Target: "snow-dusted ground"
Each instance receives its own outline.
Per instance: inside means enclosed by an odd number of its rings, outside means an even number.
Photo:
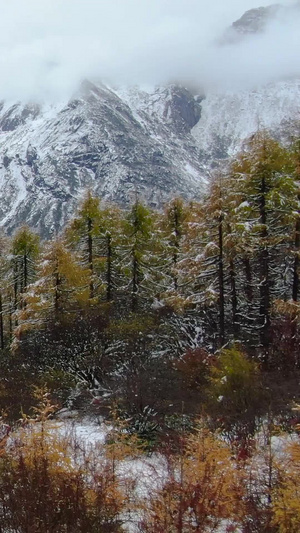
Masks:
[[[169,462],[168,458],[158,453],[149,454],[138,452],[135,446],[132,450],[127,448],[125,456],[122,449],[120,456],[117,449],[113,451],[113,457],[105,453],[103,445],[107,442],[108,436],[112,437],[114,430],[113,426],[105,423],[102,419],[88,418],[81,419],[76,412],[71,412],[66,410],[60,413],[60,419],[47,422],[50,438],[62,444],[61,448],[67,457],[71,457],[71,464],[81,465],[93,458],[105,464],[107,460],[114,462],[114,470],[118,477],[133,510],[127,512],[122,518],[124,522],[124,530],[128,533],[140,533],[141,514],[138,510],[140,505],[147,507],[149,501],[163,486],[173,472],[173,464]],[[273,436],[270,441],[267,421],[256,436],[255,441],[255,450],[252,456],[245,465],[245,472],[248,472],[250,493],[262,492],[261,486],[267,489],[270,470],[270,465],[280,462],[283,466],[288,457],[286,451],[288,445],[299,440],[299,435],[293,434],[281,434]],[[19,441],[18,431],[12,434],[9,438],[6,445],[14,450]],[[226,533],[229,523],[225,519],[215,533]],[[29,425],[29,431],[40,431],[40,423]],[[4,435],[7,427],[3,425]],[[235,529],[235,533],[239,533],[240,529]],[[137,501],[139,506],[134,506]]]
[[[122,480],[134,480],[134,492],[131,496],[133,500],[137,497],[147,502],[163,485],[168,478],[169,471],[167,458],[159,454],[154,453],[149,455],[144,454],[129,456],[119,461],[116,470]],[[251,473],[252,478],[264,483],[268,474],[269,461],[285,461],[287,446],[300,438],[295,434],[284,434],[272,436],[269,443],[267,423],[256,436],[256,450],[247,467]],[[89,419],[77,420],[76,418],[58,421],[55,425],[61,435],[74,445],[81,450],[98,450],[101,454],[101,448],[113,427],[100,420],[96,421]],[[140,533],[139,524],[140,517],[135,511],[125,516],[125,530],[129,533]],[[224,520],[220,527],[216,529],[216,533],[227,533],[228,522]],[[235,528],[235,533],[242,531]]]
[[[167,477],[168,468],[166,459],[162,456],[158,454],[153,454],[149,455],[141,454],[130,456],[116,462],[116,473],[125,484],[133,480],[134,488],[129,496],[134,502],[136,498],[147,501],[153,493],[161,488]],[[90,452],[95,452],[101,455],[103,450],[102,447],[108,435],[112,430],[112,426],[100,421],[97,422],[87,418],[82,420],[70,419],[64,419],[52,425],[53,431],[57,431],[61,437],[71,444],[71,449],[76,450],[77,454],[76,461],[80,460],[80,456],[84,457]],[[129,533],[137,533],[140,531],[139,527],[140,515],[136,512],[129,512],[124,518],[125,523],[123,528]]]
[[[120,462],[117,471],[123,478],[129,477],[137,480],[136,489],[141,496],[146,497],[155,489],[159,489],[166,478],[167,472],[167,466],[165,458],[158,454],[150,454],[152,455],[142,454],[127,457]],[[89,419],[84,419],[80,421],[68,420],[56,423],[54,427],[59,432],[62,437],[66,437],[69,442],[74,443],[83,450],[87,450],[98,449],[101,453],[101,447],[105,442],[108,435],[112,430],[112,426],[102,422],[94,422]]]

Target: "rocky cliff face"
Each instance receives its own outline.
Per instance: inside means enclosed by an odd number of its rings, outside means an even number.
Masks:
[[[70,101],[54,106],[23,106],[19,104],[3,105],[0,114],[0,148],[1,152],[0,169],[0,218],[5,226],[12,229],[24,221],[45,234],[58,230],[71,214],[78,199],[85,189],[91,188],[105,200],[112,200],[124,205],[132,201],[136,192],[150,205],[159,206],[171,196],[178,194],[188,197],[196,196],[202,193],[206,174],[202,166],[195,140],[190,132],[199,119],[201,110],[200,104],[186,89],[174,86],[157,89],[152,95],[134,88],[123,92],[123,96],[104,86],[85,82],[77,96]]]
[[[212,169],[234,154],[240,147],[244,139],[259,128],[267,128],[282,136],[292,122],[299,118],[300,76],[298,80],[280,81],[252,91],[234,91],[196,95],[183,87],[175,85],[146,90],[137,87],[125,88],[112,88],[86,81],[72,100],[54,105],[23,105],[19,103],[0,103],[0,222],[10,231],[25,222],[46,236],[58,231],[71,215],[80,197],[87,188],[94,190],[102,199],[126,205],[132,201],[136,193],[151,206],[159,207],[170,197],[178,195],[188,198],[198,198],[203,194]],[[251,11],[233,25],[233,31],[246,34],[261,30],[266,18],[274,15],[277,6],[268,9]]]

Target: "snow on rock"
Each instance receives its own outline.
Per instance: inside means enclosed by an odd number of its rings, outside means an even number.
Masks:
[[[125,205],[131,202],[137,190],[141,199],[153,206],[160,206],[172,196],[180,194],[186,197],[199,196],[203,190],[205,173],[201,163],[195,141],[189,131],[198,119],[199,107],[192,95],[184,88],[175,86],[157,90],[152,94],[133,89],[122,95],[101,84],[96,85],[86,81],[70,101],[51,106],[46,105],[30,106],[19,103],[0,106],[0,146],[2,157],[0,161],[0,222],[11,230],[25,221],[45,235],[58,231],[71,215],[83,191],[90,188],[103,199]],[[186,165],[190,165],[191,172],[186,173]]]
[[[278,135],[288,127],[289,121],[300,120],[300,80],[291,80],[286,82],[282,81],[250,91],[241,91],[210,94],[201,102],[201,119],[193,129],[192,134],[196,140],[197,144],[206,160],[232,157],[240,148],[244,140],[259,129],[268,129]]]

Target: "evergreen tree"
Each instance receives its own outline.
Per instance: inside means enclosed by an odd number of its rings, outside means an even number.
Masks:
[[[180,271],[181,246],[184,233],[184,222],[186,218],[186,210],[183,202],[181,198],[176,198],[170,202],[166,210],[166,218],[167,228],[169,235],[169,242],[168,253],[170,254],[171,264],[171,275],[173,283],[173,287],[176,292],[178,290]]]
[[[71,223],[67,231],[69,241],[81,252],[84,265],[89,269],[89,298],[93,299],[95,295],[95,284],[96,280],[95,273],[95,268],[96,240],[100,232],[101,220],[101,214],[99,206],[100,202],[98,198],[93,196],[90,191],[88,191],[80,207],[79,207],[77,216]]]
[[[12,334],[12,314],[14,310],[12,305],[13,295],[13,282],[11,272],[11,261],[10,248],[11,244],[9,240],[2,232],[0,235],[0,281],[1,285],[0,292],[0,348],[4,349],[5,345],[10,342]]]
[[[66,233],[67,240],[71,247],[79,253],[83,265],[88,268],[90,277],[89,288],[89,297],[91,302],[104,299],[108,302],[112,301],[118,284],[117,280],[118,276],[118,256],[117,249],[121,238],[120,221],[120,214],[118,209],[113,206],[100,207],[100,199],[88,192],[79,209],[77,215],[70,223]]]
[[[194,261],[196,268],[195,282],[192,290],[200,296],[199,301],[199,312],[203,315],[204,326],[215,348],[224,344],[227,335],[226,320],[226,299],[229,291],[226,289],[225,268],[225,240],[227,235],[228,227],[227,219],[228,215],[226,203],[226,193],[223,184],[223,177],[217,176],[212,183],[209,193],[203,204],[200,215],[201,217],[196,227],[197,238],[194,242],[193,248],[189,251],[194,255]]]
[[[89,293],[89,273],[88,269],[84,269],[74,255],[67,249],[62,240],[56,238],[55,240],[45,244],[37,269],[38,281],[30,286],[30,292],[27,297],[27,306],[20,315],[20,325],[21,331],[35,325],[42,325],[46,320],[59,319],[63,314],[76,312],[87,304]]]
[[[22,226],[15,234],[11,243],[11,275],[13,286],[13,301],[14,325],[18,326],[18,311],[26,306],[26,293],[28,285],[34,280],[35,276],[36,263],[39,253],[39,239],[38,235],[31,231],[27,226]]]
[[[256,266],[258,291],[258,325],[260,333],[260,342],[267,360],[271,314],[271,305],[273,297],[283,296],[288,289],[285,274],[286,269],[285,256],[291,242],[291,228],[293,224],[296,193],[295,183],[291,175],[291,165],[288,152],[276,141],[267,136],[264,132],[259,132],[250,139],[245,151],[239,156],[232,166],[232,176],[235,189],[238,193],[239,203],[236,207],[239,213],[239,222],[247,226],[247,235],[253,255],[253,261]]]
[[[130,309],[133,313],[137,312],[139,308],[145,306],[145,301],[149,298],[148,285],[148,280],[149,266],[152,260],[151,253],[151,245],[153,241],[153,218],[149,209],[143,205],[140,201],[136,200],[124,221],[124,239],[123,243],[124,255],[123,259],[124,271],[128,277],[130,300]]]
[[[300,257],[300,139],[299,139],[293,143],[291,151],[291,156],[293,164],[294,169],[293,173],[297,190],[297,195],[298,205],[295,214],[294,239],[294,251],[293,274],[292,297],[293,301],[298,301],[299,297],[299,288],[300,284],[299,279]]]

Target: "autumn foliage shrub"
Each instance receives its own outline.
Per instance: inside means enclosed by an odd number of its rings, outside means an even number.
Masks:
[[[298,533],[300,530],[300,469],[300,442],[298,441],[289,446],[286,451],[286,455],[281,465],[280,474],[280,482],[274,494],[273,510],[274,512],[273,523],[278,529],[279,533]]]
[[[15,353],[11,354],[7,351],[3,351],[0,355],[0,412],[3,413],[5,412],[7,417],[10,422],[17,420],[20,416],[21,410],[28,412],[35,401],[33,390],[33,385],[38,382],[37,373],[34,369],[30,369],[24,364],[24,360]]]
[[[158,490],[146,504],[141,528],[143,532],[156,533],[166,532],[171,533],[187,533],[192,531],[205,532],[215,531],[224,520],[235,530],[234,526],[239,520],[243,512],[243,488],[239,471],[233,459],[231,449],[217,436],[205,429],[201,429],[189,438],[181,453],[173,457],[171,467],[162,488]]]
[[[123,532],[121,515],[127,508],[127,483],[121,483],[115,473],[113,462],[100,449],[89,453],[59,434],[57,428],[51,428],[51,423],[46,420],[52,409],[46,404],[42,413],[33,421],[24,417],[23,427],[18,429],[3,448],[0,458],[0,530],[15,533],[100,533]]]
[[[215,356],[210,355],[204,348],[200,348],[188,349],[185,353],[179,360],[174,362],[174,367],[179,371],[186,386],[194,390],[201,390],[208,384],[211,366],[215,363]]]
[[[241,443],[253,436],[259,424],[259,417],[263,415],[267,405],[265,401],[266,397],[261,384],[259,367],[254,361],[250,359],[240,350],[235,346],[231,348],[223,350],[211,370],[210,383],[208,394],[208,411],[212,416],[217,427],[223,430],[223,431],[231,441],[241,441]]]
[[[2,455],[0,462],[0,522],[5,531],[36,533],[65,532],[115,532],[122,531],[120,513],[125,508],[125,497],[121,490],[109,464],[101,465],[86,461],[81,466],[74,467],[69,458],[65,456],[64,451],[58,443],[45,441],[45,437],[34,433],[28,438],[22,438],[20,446]]]
[[[215,531],[253,533],[297,533],[300,529],[299,485],[300,465],[300,445],[297,440],[282,454],[274,455],[272,446],[273,424],[268,424],[265,443],[253,437],[253,454],[242,459],[236,453],[234,443],[228,444],[221,432],[213,432],[200,422],[192,429],[181,429],[179,446],[168,454],[164,451],[148,457],[138,435],[129,435],[122,423],[115,424],[107,434],[106,443],[88,446],[76,439],[76,434],[64,434],[51,419],[54,409],[47,393],[42,392],[42,407],[35,408],[35,418],[23,417],[20,427],[0,442],[0,531],[14,533],[118,533],[131,531],[131,523],[135,524],[135,530],[144,533],[188,533],[192,531],[206,533]],[[148,478],[148,489],[144,484],[143,477]]]
[[[273,369],[279,370],[286,374],[300,368],[300,363],[299,346],[300,340],[299,317],[299,306],[297,302],[291,301],[287,302],[277,301],[275,307],[275,315],[272,320],[270,336],[272,338],[269,349],[270,355],[270,361],[269,366]]]

